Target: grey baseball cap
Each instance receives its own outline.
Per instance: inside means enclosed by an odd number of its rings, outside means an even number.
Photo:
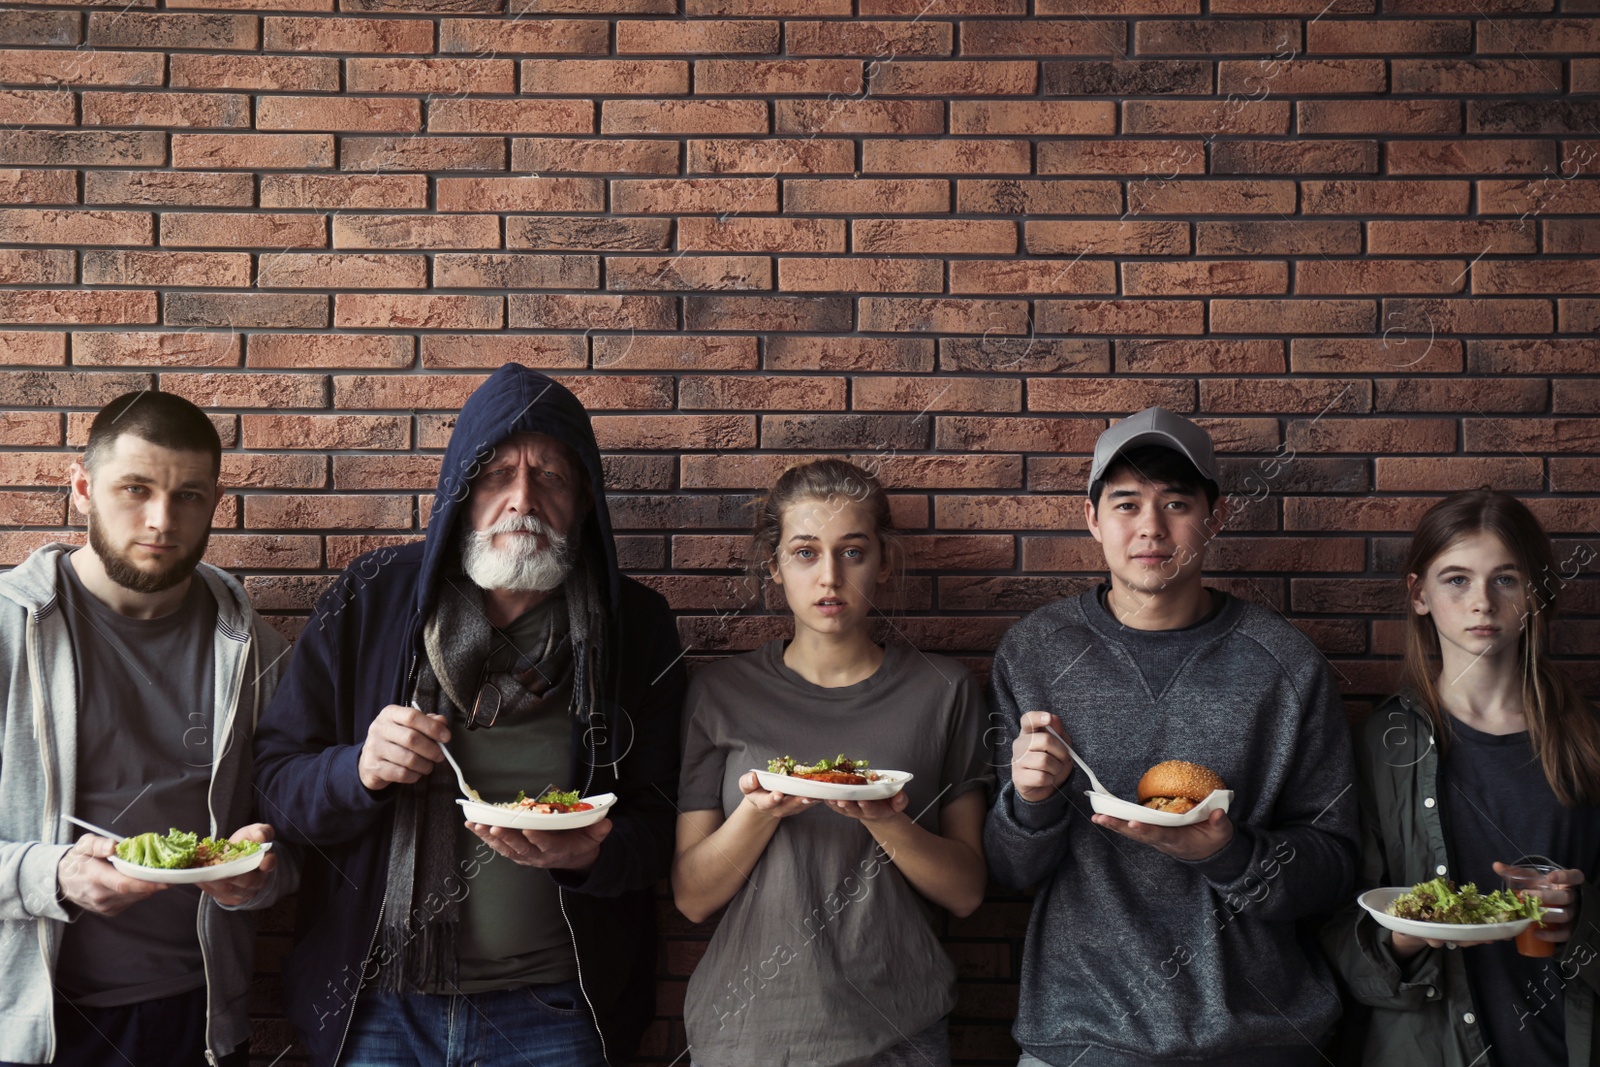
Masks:
[[[1118,454],[1142,445],[1157,445],[1173,449],[1188,458],[1202,476],[1214,484],[1218,483],[1218,472],[1212,440],[1206,431],[1188,419],[1160,407],[1150,407],[1121,420],[1101,434],[1097,440],[1089,477],[1090,490],[1102,480],[1107,469]]]

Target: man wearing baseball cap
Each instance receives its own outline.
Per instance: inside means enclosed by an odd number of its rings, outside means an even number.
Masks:
[[[1351,891],[1356,854],[1356,802],[1346,721],[1330,666],[1307,638],[1274,611],[1205,586],[1205,550],[1227,520],[1212,441],[1193,421],[1152,407],[1115,424],[1098,439],[1089,476],[1085,523],[1104,551],[1109,582],[1038,609],[1011,629],[996,652],[991,678],[992,706],[1004,724],[995,753],[1003,786],[986,822],[985,844],[992,873],[1005,886],[1038,886],[1024,949],[1020,1003],[1013,1034],[1024,1051],[1018,1067],[1147,1067],[1283,1067],[1313,1063],[1340,1013],[1330,969],[1296,932],[1299,920],[1336,909]],[[1134,802],[1141,777],[1156,764],[1178,759],[1210,769],[1232,794],[1224,811],[1215,795],[1195,822],[1164,826],[1180,816],[1151,812],[1151,821],[1094,814],[1084,794],[1091,784],[1069,755],[1068,742],[1113,795]]]

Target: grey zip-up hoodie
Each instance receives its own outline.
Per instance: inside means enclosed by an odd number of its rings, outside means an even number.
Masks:
[[[58,558],[76,546],[55,543],[42,547],[0,579],[0,689],[6,697],[0,712],[0,1020],[0,1062],[49,1063],[55,1055],[52,981],[63,925],[76,919],[80,910],[57,896],[56,869],[79,832],[60,816],[73,813],[76,792],[77,680],[69,632],[57,596]],[[203,563],[197,570],[219,604],[214,642],[214,757],[208,801],[211,834],[225,836],[256,819],[252,783],[252,737],[255,723],[286,664],[287,641],[254,613],[242,587],[226,573]],[[230,1051],[249,1039],[248,996],[253,956],[254,922],[249,911],[267,907],[296,886],[298,866],[293,849],[277,844],[277,869],[259,895],[239,908],[224,908],[203,894],[197,918],[208,989],[207,1044],[211,1059]]]

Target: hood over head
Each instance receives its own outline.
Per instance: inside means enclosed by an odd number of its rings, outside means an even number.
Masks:
[[[474,478],[484,468],[499,443],[518,433],[541,433],[562,442],[578,458],[586,475],[592,510],[582,519],[580,549],[593,567],[604,567],[599,589],[614,611],[620,595],[620,579],[604,487],[600,453],[587,412],[572,392],[547,375],[515,363],[507,363],[494,372],[468,399],[461,409],[443,460],[426,536],[416,609],[420,617],[429,614],[440,578],[454,563],[457,527]]]

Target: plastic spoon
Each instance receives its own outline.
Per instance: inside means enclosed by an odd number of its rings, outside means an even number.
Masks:
[[[117,842],[124,840],[123,836],[101,827],[70,815],[62,814],[62,818],[71,823]]]
[[[466,782],[462,769],[448,748],[446,744],[440,742],[440,747],[447,761],[453,770],[458,782],[459,789],[466,798],[474,802],[482,803],[481,795]],[[418,711],[423,711],[416,702],[412,701],[411,706]]]
[[[1054,728],[1047,725],[1046,730],[1064,745],[1074,762],[1086,773],[1095,792],[1108,796],[1114,795],[1102,785],[1092,770],[1065,739]]]

